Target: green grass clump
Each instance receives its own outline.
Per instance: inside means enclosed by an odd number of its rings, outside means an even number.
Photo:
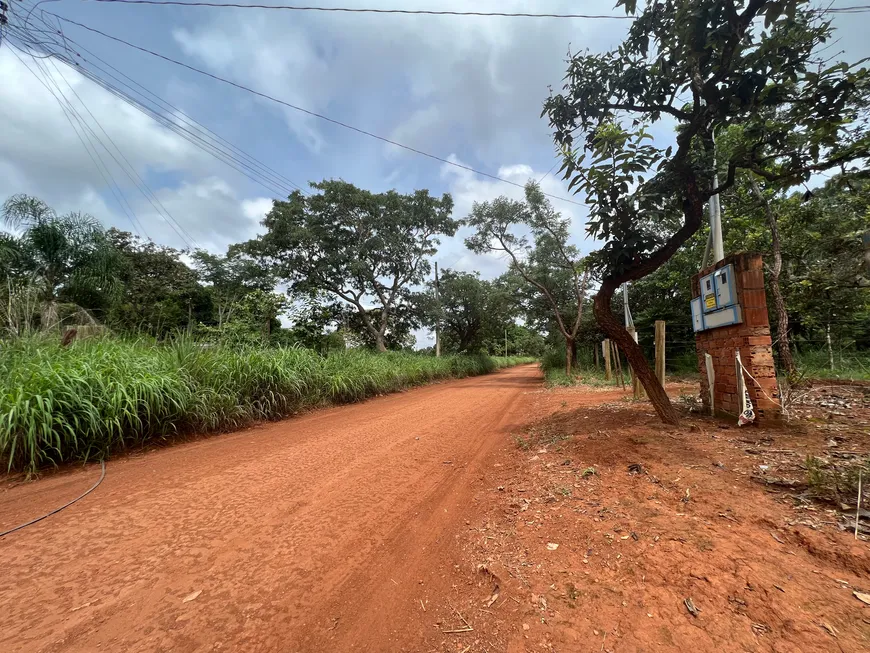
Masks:
[[[437,380],[485,374],[529,359],[476,356],[444,356],[440,358],[401,352],[379,354],[363,351],[347,351],[323,356],[305,348],[234,348],[204,344],[183,338],[168,344],[108,338],[78,342],[64,349],[56,342],[27,338],[2,345],[0,356],[0,459],[11,469],[33,472],[42,466],[97,457],[151,440],[185,434],[234,429],[256,421],[283,417],[303,409],[331,403],[347,403]]]
[[[834,350],[834,366],[831,370],[829,354],[826,349],[813,349],[796,352],[794,356],[797,368],[804,377],[814,379],[870,380],[870,352],[857,350],[845,351]]]

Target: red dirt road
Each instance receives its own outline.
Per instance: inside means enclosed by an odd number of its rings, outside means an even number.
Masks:
[[[232,434],[109,462],[105,482],[92,494],[60,514],[0,540],[0,651],[419,651],[428,637],[439,633],[431,605],[447,594],[456,533],[475,509],[472,499],[488,452],[525,421],[532,394],[541,387],[537,368],[525,366],[486,376],[435,385],[350,406],[334,408]],[[38,515],[80,494],[96,480],[99,467],[89,468],[0,491],[0,531]]]

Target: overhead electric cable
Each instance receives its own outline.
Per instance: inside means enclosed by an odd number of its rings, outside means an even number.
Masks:
[[[106,33],[78,22],[50,12],[44,12],[63,21],[150,55],[182,67],[247,92],[300,112],[372,138],[418,154],[451,166],[468,171],[517,187],[524,188],[524,184],[516,182],[488,173],[476,169],[412,147],[307,109],[290,103],[236,82],[227,79],[188,64]],[[548,197],[569,203],[583,206],[581,202],[548,193],[542,193]]]
[[[100,155],[96,147],[80,124],[77,126],[65,104],[51,88],[47,79],[42,78],[18,55],[15,48],[11,48],[12,53],[19,61],[46,89],[54,98],[60,107],[65,117],[100,175],[103,179],[119,206],[137,233],[141,230],[144,234],[144,228],[136,217],[133,210],[117,182]],[[33,60],[35,66],[37,61]]]
[[[171,215],[160,200],[123,153],[86,104],[66,78],[60,71],[52,58],[48,60],[58,74],[64,81],[70,90],[106,138],[112,145],[126,165],[126,167],[115,157],[104,143],[100,140],[98,135],[94,135],[130,180],[145,197],[159,215],[172,226],[176,233],[180,230],[187,242],[191,245],[195,245],[196,241],[180,222]],[[173,227],[177,224],[178,230]]]
[[[161,5],[224,8],[257,9],[314,12],[365,14],[382,14],[449,16],[525,18],[591,19],[633,20],[635,17],[631,15],[608,14],[604,15],[594,14],[507,12],[464,11],[446,10],[361,8],[309,6],[204,2],[185,2],[181,0],[90,0],[96,2],[120,4]]]
[[[173,0],[89,0],[89,1],[110,4],[126,4],[141,5],[247,9],[359,14],[402,15],[418,15],[464,17],[538,18],[567,19],[622,20],[635,20],[637,16],[629,14],[597,14],[476,11],[378,8],[306,6],[238,3],[232,2],[212,2]],[[870,5],[845,6],[811,10],[814,13],[864,13],[870,11]]]
[[[31,32],[50,33],[53,38],[52,44],[63,49],[66,54],[50,51],[50,56],[55,56],[111,93],[179,135],[186,140],[239,172],[277,196],[291,195],[296,190],[306,193],[302,187],[187,115],[182,110],[165,100],[95,54],[41,19],[37,19],[51,30],[31,28]],[[96,59],[126,79],[129,84],[90,59]],[[100,75],[96,70],[131,91],[125,91]],[[42,50],[46,50],[47,42],[30,40],[32,45],[42,46]],[[86,51],[90,58],[84,56],[78,50]],[[144,102],[132,96],[130,92],[142,98]],[[57,41],[58,36],[64,40],[62,44]],[[76,49],[70,48],[70,43],[75,45]]]

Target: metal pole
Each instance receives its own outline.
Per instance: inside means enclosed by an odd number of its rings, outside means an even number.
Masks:
[[[440,300],[440,291],[438,271],[438,263],[435,261],[435,291],[437,307],[435,330],[435,335],[436,343],[435,347],[436,351],[436,357],[440,357],[441,353],[440,330],[441,305]]]
[[[713,254],[713,265],[724,259],[724,249],[721,220],[721,208],[719,196],[720,195],[716,194],[710,197],[709,204],[709,219],[710,223]],[[714,155],[713,162],[714,166],[713,179],[712,177],[713,188],[718,188],[719,184],[716,170],[715,147],[715,139],[714,141]]]
[[[633,319],[630,310],[629,303],[628,288],[628,284],[626,281],[622,286],[624,309],[624,320],[626,328],[633,327]]]

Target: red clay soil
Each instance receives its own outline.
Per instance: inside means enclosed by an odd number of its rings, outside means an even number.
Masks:
[[[516,442],[493,457],[487,487],[474,497],[488,508],[471,524],[459,548],[468,564],[451,606],[475,627],[464,642],[474,651],[740,652],[749,651],[801,652],[870,650],[870,552],[866,536],[857,541],[852,533],[855,499],[852,495],[847,532],[839,506],[810,500],[805,461],[808,453],[828,462],[870,452],[870,404],[849,398],[846,407],[801,409],[810,420],[792,426],[736,428],[736,422],[689,415],[678,429],[664,426],[655,418],[648,403],[629,402],[623,393],[576,388],[540,394],[535,411],[541,418],[516,434]],[[672,386],[669,393],[698,389]]]
[[[488,376],[441,384],[110,462],[105,482],[92,494],[60,514],[0,540],[0,651],[441,651],[446,652],[599,651],[861,651],[870,649],[870,608],[852,594],[870,591],[869,545],[838,529],[836,512],[792,496],[799,490],[754,482],[751,476],[798,477],[805,453],[824,454],[831,441],[848,450],[870,449],[865,424],[817,422],[806,428],[728,428],[696,415],[676,429],[659,426],[648,405],[621,401],[622,393],[584,388],[544,391],[533,365]],[[89,488],[100,468],[91,467],[0,490],[0,531],[48,510]]]
[[[529,393],[540,392],[540,374],[535,366],[523,366],[487,376],[434,385],[226,435],[110,462],[104,483],[92,494],[54,517],[0,539],[0,651],[415,651],[433,630],[431,614],[423,613],[420,603],[440,602],[449,587],[441,581],[455,534],[475,510],[469,499],[489,452],[522,423],[529,407]],[[98,465],[14,487],[0,494],[0,531],[48,511],[86,490],[100,474]]]

